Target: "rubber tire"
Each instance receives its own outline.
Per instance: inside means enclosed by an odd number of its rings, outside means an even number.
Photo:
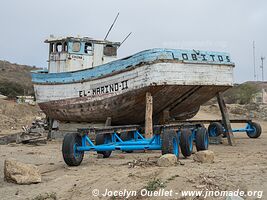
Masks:
[[[167,154],[174,154],[174,150],[173,139],[175,139],[177,143],[178,154],[175,156],[179,157],[179,139],[177,134],[175,130],[167,129],[169,130],[164,130],[162,134],[162,155]]]
[[[198,128],[196,134],[195,142],[197,151],[207,150],[208,148],[209,140],[208,138],[209,136],[207,131],[206,128],[202,127],[200,128]],[[207,143],[206,145],[206,141],[207,139]]]
[[[183,155],[185,158],[191,156],[193,150],[193,137],[191,141],[190,142],[190,137],[192,137],[192,133],[190,129],[186,128],[187,129],[181,129],[180,145],[181,151]],[[192,148],[190,148],[191,146]]]
[[[247,130],[247,134],[249,138],[256,138],[260,137],[260,136],[262,132],[262,130],[261,125],[255,122],[251,122],[250,125],[255,128],[256,132],[252,135]]]
[[[221,135],[225,135],[225,133],[224,133],[222,124],[219,122],[214,122],[210,123],[210,124],[208,128],[208,132],[210,137],[217,137]],[[210,133],[215,127],[217,131],[216,133],[216,136],[212,136]]]
[[[63,140],[62,147],[62,152],[63,158],[65,162],[68,166],[79,166],[83,159],[84,155],[84,151],[82,151],[76,152],[76,156],[74,150],[74,145],[82,146],[82,140],[81,136],[77,133],[69,133],[67,134],[66,134]]]
[[[97,134],[95,140],[95,144],[98,145],[105,144],[106,140],[106,137],[111,137],[111,135],[109,134]],[[102,154],[103,156],[103,158],[107,158],[110,157],[110,156],[112,152],[113,151],[97,151],[98,154]]]
[[[127,141],[133,139],[133,134],[135,133],[131,132],[124,132],[120,134],[120,138],[124,141]],[[125,151],[123,152],[129,153],[133,153],[133,150],[128,150],[130,151]]]

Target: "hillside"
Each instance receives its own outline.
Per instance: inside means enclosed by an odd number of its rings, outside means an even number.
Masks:
[[[30,71],[33,70],[37,69],[36,67],[26,66],[27,65],[22,65],[11,63],[7,61],[0,61],[0,93],[11,98],[13,98],[18,95],[33,95],[33,87],[32,85]]]

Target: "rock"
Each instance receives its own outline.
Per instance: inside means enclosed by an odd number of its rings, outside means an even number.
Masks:
[[[166,154],[162,155],[159,159],[158,158],[157,165],[161,167],[165,167],[172,166],[177,164],[177,157],[173,154]]]
[[[213,151],[207,150],[203,151],[199,151],[195,153],[193,159],[198,162],[205,163],[213,163],[214,159],[214,155]]]
[[[29,164],[22,163],[18,161],[14,160],[9,160],[9,159],[4,161],[4,177],[7,182],[11,182],[19,184],[25,184],[40,183],[41,181],[41,175],[39,170],[37,166]]]

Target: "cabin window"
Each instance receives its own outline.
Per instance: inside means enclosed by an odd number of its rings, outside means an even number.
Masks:
[[[64,42],[63,45],[63,51],[66,52],[68,51],[68,47],[67,42]]]
[[[85,43],[84,53],[88,54],[92,54],[92,49],[93,51],[92,44],[93,43]]]
[[[115,46],[110,45],[106,45],[104,48],[104,52],[103,52],[105,56],[117,56],[117,47]]]
[[[52,53],[54,52],[54,43],[50,43],[49,48],[49,52]]]
[[[72,49],[73,52],[79,52],[81,47],[81,43],[79,42],[73,42]]]
[[[56,43],[56,52],[60,52],[58,53],[62,52],[62,43]]]

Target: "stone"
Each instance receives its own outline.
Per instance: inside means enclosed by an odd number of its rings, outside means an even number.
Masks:
[[[27,164],[11,159],[7,159],[4,163],[4,177],[7,182],[11,182],[19,184],[25,184],[40,183],[41,181],[41,175],[39,170],[37,166],[31,164]]]
[[[163,167],[173,166],[177,164],[177,157],[173,154],[165,154],[163,155],[158,159],[157,164],[158,166]]]
[[[193,159],[198,162],[205,163],[213,163],[214,161],[214,155],[213,151],[207,150],[203,150],[205,151],[199,151],[195,153]]]

